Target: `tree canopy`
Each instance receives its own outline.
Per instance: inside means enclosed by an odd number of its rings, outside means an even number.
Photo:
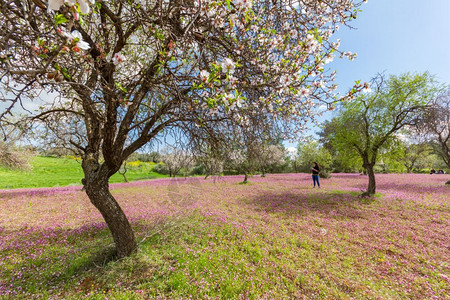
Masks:
[[[448,88],[440,94],[431,102],[429,107],[425,111],[420,118],[417,126],[419,133],[424,134],[428,141],[430,141],[435,151],[443,160],[448,168],[450,168],[450,88]]]
[[[335,73],[327,70],[326,66],[336,55],[354,58],[355,54],[341,51],[332,37],[338,26],[356,17],[360,3],[349,0],[299,1],[249,1],[171,0],[111,1],[14,0],[1,2],[0,13],[0,94],[7,107],[0,115],[1,122],[8,123],[15,107],[29,101],[36,101],[42,107],[38,112],[28,111],[24,124],[35,130],[46,130],[46,139],[73,149],[81,156],[85,176],[83,183],[91,201],[103,215],[113,235],[119,256],[127,256],[137,245],[128,220],[108,188],[108,178],[118,171],[126,158],[160,134],[172,128],[182,131],[189,139],[218,137],[226,134],[230,125],[245,126],[252,118],[275,125],[286,134],[292,134],[302,129],[304,124],[315,116],[315,108],[323,102],[339,100],[334,82]],[[350,97],[362,88],[361,84],[343,97]]]
[[[436,96],[437,89],[432,76],[427,73],[421,74],[405,74],[398,76],[392,76],[388,78],[379,74],[372,82],[373,91],[359,96],[353,101],[342,103],[337,115],[333,120],[333,130],[330,130],[329,135],[336,147],[342,151],[351,151],[358,154],[362,160],[364,169],[366,169],[369,176],[369,184],[366,194],[370,195],[375,193],[376,188],[373,168],[379,157],[380,151],[396,138],[396,133],[405,126],[416,124],[418,116]]]

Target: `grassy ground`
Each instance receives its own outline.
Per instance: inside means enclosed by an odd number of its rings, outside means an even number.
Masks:
[[[5,169],[0,167],[0,189],[24,188],[37,187],[51,187],[73,185],[81,185],[81,179],[84,177],[79,160],[71,158],[64,158],[42,157],[38,156],[33,158],[31,163],[32,167],[32,171],[14,171]],[[126,176],[129,181],[149,179],[165,177],[166,176],[152,172],[154,164],[149,163],[132,162],[128,164],[128,169]],[[110,180],[111,183],[124,181],[123,176],[119,174],[115,174]]]
[[[266,178],[251,178],[248,185],[239,185],[240,177],[203,180],[199,178],[183,179],[162,179],[154,181],[115,185],[113,192],[132,222],[139,241],[138,251],[130,257],[119,261],[111,260],[112,240],[99,214],[82,192],[54,189],[39,193],[33,191],[0,195],[0,296],[28,299],[33,297],[75,299],[146,299],[150,298],[171,299],[187,298],[202,299],[289,299],[447,299],[450,295],[450,242],[448,236],[450,229],[449,188],[443,184],[450,176],[410,175],[377,175],[379,195],[372,199],[361,199],[356,196],[366,185],[367,177],[350,174],[339,174],[322,181],[322,189],[312,189],[310,176],[299,174],[270,175]]]

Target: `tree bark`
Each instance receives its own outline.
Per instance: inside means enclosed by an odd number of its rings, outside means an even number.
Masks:
[[[245,183],[244,184],[248,182],[248,176],[246,172],[245,174],[244,181],[241,183]]]
[[[366,169],[368,174],[369,180],[367,191],[363,194],[369,196],[370,196],[375,194],[376,190],[376,184],[374,171],[373,167],[375,166],[371,164],[368,164]]]
[[[368,191],[367,191],[369,195],[371,195],[375,194],[376,190],[376,184],[375,177],[374,173],[373,166],[369,166],[368,170],[369,180]]]
[[[104,170],[94,169],[83,163],[83,168],[85,172],[85,178],[83,182],[85,187],[86,192],[92,204],[99,210],[107,224],[108,227],[112,234],[116,247],[116,253],[118,258],[129,256],[137,247],[135,236],[131,226],[125,214],[109,190],[108,175]]]

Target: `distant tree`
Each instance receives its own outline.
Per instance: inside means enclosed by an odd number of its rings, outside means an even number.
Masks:
[[[194,163],[194,159],[193,155],[183,150],[175,148],[170,149],[166,149],[162,151],[161,160],[165,165],[168,171],[170,177],[174,177],[179,174],[180,170],[184,169],[186,170],[191,169]]]
[[[245,175],[244,176],[243,184],[248,182],[248,176],[254,173],[257,168],[257,163],[256,154],[259,136],[258,130],[262,128],[255,127],[253,132],[253,126],[250,125],[246,126],[235,126],[228,134],[227,144],[224,147],[224,169]]]
[[[128,182],[128,180],[126,176],[127,170],[128,172],[127,165],[127,160],[125,160],[122,164],[122,165],[118,172],[123,177],[124,181],[124,182]]]
[[[155,151],[150,151],[152,152],[141,152],[132,154],[129,158],[130,161],[137,160],[141,161],[142,162],[152,162],[156,164],[160,162],[161,160],[161,156],[159,152]]]
[[[23,170],[31,170],[30,160],[34,155],[34,151],[29,147],[19,146],[22,140],[24,132],[18,129],[11,126],[4,126],[0,132],[0,166],[8,169]]]
[[[330,168],[332,164],[332,157],[328,150],[321,146],[315,141],[311,141],[306,143],[299,143],[298,147],[297,156],[297,161],[301,172],[310,172],[313,162],[317,162],[319,165],[321,170],[320,173],[321,177],[329,177]]]
[[[408,173],[412,172],[416,169],[425,167],[427,159],[432,154],[433,150],[432,146],[428,143],[420,143],[418,144],[409,144],[403,145],[402,150],[403,154],[400,158]]]
[[[218,140],[210,139],[206,140],[200,139],[195,139],[191,144],[191,148],[197,161],[203,169],[203,174],[205,175],[205,179],[212,175],[219,175],[223,172],[224,166],[224,162],[226,158],[224,152],[224,148]]]
[[[285,163],[285,157],[286,155],[285,150],[282,146],[278,145],[268,144],[263,143],[263,144],[258,145],[254,151],[256,151],[255,159],[257,160],[257,166],[261,172],[261,176],[264,177],[267,169],[276,167]]]
[[[148,154],[149,160],[150,161],[154,163],[159,163],[161,161],[161,157],[160,153],[156,151],[153,151]]]
[[[74,154],[72,150],[67,148],[61,147],[59,146],[45,145],[45,147],[41,148],[40,153],[40,155],[45,156],[56,157],[60,158],[61,157],[72,155]]]
[[[248,176],[252,173],[255,168],[254,160],[252,160],[250,153],[243,149],[235,149],[229,153],[225,164],[225,168],[229,170],[235,170],[240,174],[244,174],[244,179],[242,183],[248,183]]]
[[[376,185],[374,167],[380,154],[380,150],[396,137],[395,133],[407,125],[413,125],[418,115],[435,96],[436,90],[433,79],[428,73],[414,75],[406,74],[398,76],[391,76],[387,79],[380,74],[372,80],[373,92],[358,96],[355,100],[343,103],[334,121],[336,125],[331,137],[342,151],[355,151],[362,159],[363,167],[367,172],[369,179],[367,191],[362,195],[373,195],[376,191]]]
[[[219,175],[223,172],[224,166],[224,160],[219,157],[206,157],[202,160],[205,170],[205,179],[212,175]]]
[[[0,142],[0,165],[8,169],[27,170],[31,169],[31,166],[29,162],[32,156],[31,152],[24,149],[20,149],[13,144],[12,143]]]
[[[326,120],[323,124],[320,131],[316,133],[319,137],[319,143],[323,145],[323,148],[327,150],[331,154],[332,158],[332,163],[330,167],[334,172],[354,172],[365,171],[361,169],[362,162],[360,157],[357,152],[349,151],[345,149],[341,149],[334,138],[336,130],[339,128],[338,120],[335,118],[331,120]]]
[[[421,116],[420,120],[417,125],[419,131],[427,135],[429,141],[433,147],[434,151],[440,156],[450,170],[450,87],[447,90],[435,98]]]

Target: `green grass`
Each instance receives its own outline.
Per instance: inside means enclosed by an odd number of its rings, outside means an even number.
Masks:
[[[32,167],[32,171],[26,171],[10,170],[0,167],[0,189],[29,188],[66,186],[71,185],[81,185],[81,179],[84,177],[80,162],[73,158],[68,157],[62,158],[47,157],[35,156],[31,162]],[[154,166],[154,163],[132,162],[128,164],[126,176],[129,182],[130,181],[159,178],[167,176],[152,171]],[[117,173],[110,178],[110,183],[124,182],[123,176]]]
[[[436,176],[379,175],[381,194],[367,202],[359,197],[358,188],[365,185],[364,177],[347,178],[336,175],[324,182],[322,189],[312,189],[309,175],[289,175],[273,175],[266,179],[254,178],[249,185],[239,185],[240,178],[225,178],[220,181],[197,180],[153,182],[140,186],[122,186],[113,190],[114,195],[129,217],[138,241],[137,251],[125,259],[113,260],[112,249],[113,240],[103,221],[83,192],[42,195],[20,195],[0,200],[0,299],[96,299],[442,299],[450,295],[448,265],[449,253],[443,250],[447,242],[449,213],[446,188]],[[394,178],[400,185],[391,186]],[[343,185],[350,190],[338,190]]]

